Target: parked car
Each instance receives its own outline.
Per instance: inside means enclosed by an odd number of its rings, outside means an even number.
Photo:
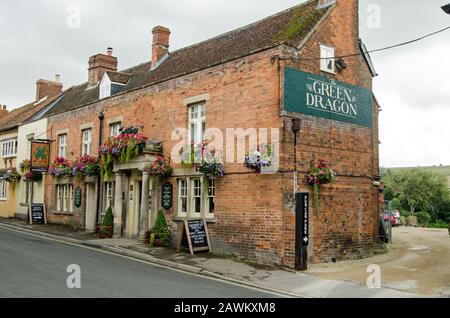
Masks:
[[[401,218],[400,211],[396,210],[394,210],[391,215],[391,219],[390,221],[393,227],[400,226],[401,224]],[[384,220],[386,224],[386,226],[389,221],[389,211],[385,211],[384,214]]]

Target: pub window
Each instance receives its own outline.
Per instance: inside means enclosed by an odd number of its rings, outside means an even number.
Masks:
[[[320,59],[321,65],[321,71],[322,71],[335,74],[335,49],[327,46],[321,45],[320,48],[320,55],[321,61]]]
[[[203,141],[204,136],[206,128],[206,121],[205,102],[200,102],[202,103],[193,104],[189,106],[189,136],[190,140],[196,143],[199,143]]]
[[[91,129],[87,129],[82,131],[82,156],[89,155],[90,155],[91,151],[91,144],[92,138],[91,133]]]
[[[178,196],[179,200],[178,205],[178,209],[179,215],[183,215],[187,214],[188,210],[188,184],[187,179],[182,179],[178,180],[178,191],[179,189]]]
[[[106,202],[106,210],[109,208],[114,206],[114,186],[113,182],[106,182],[105,184]]]
[[[201,214],[202,210],[201,208],[202,204],[202,182],[200,178],[192,179],[192,192],[193,190],[192,199],[192,212],[194,215],[199,214]]]
[[[60,134],[58,138],[58,156],[62,158],[64,158],[66,157],[67,145],[67,134]]]
[[[0,200],[4,201],[7,200],[7,190],[8,184],[5,180],[1,180],[0,183]]]
[[[111,135],[112,137],[116,137],[120,135],[121,123],[113,123],[115,124],[111,124],[110,127]]]
[[[56,190],[57,197],[57,201],[56,199],[57,205],[57,211],[62,212],[69,212],[69,213],[73,212],[74,207],[73,202],[73,186],[71,185],[57,185],[57,192]]]
[[[215,194],[216,186],[215,181],[214,179],[210,179],[209,181],[208,179],[208,191],[206,201],[206,207],[208,216],[210,216],[214,214],[215,210]]]

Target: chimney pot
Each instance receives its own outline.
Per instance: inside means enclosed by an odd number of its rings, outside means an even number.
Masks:
[[[53,80],[57,83],[60,83],[61,76],[59,74],[55,74],[55,80]]]
[[[170,36],[171,32],[170,29],[162,26],[155,26],[152,31],[153,36],[152,53],[152,68],[169,52]]]
[[[108,47],[107,50],[107,54],[108,56],[112,56],[113,52],[113,48],[112,47]]]

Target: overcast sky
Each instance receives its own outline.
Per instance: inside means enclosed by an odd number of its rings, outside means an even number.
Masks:
[[[119,61],[119,70],[150,60],[151,50],[151,27],[160,24],[172,29],[171,50],[190,45],[255,21],[304,1],[294,0],[168,0],[161,1],[121,0],[17,0],[0,2],[0,104],[7,104],[9,109],[21,106],[35,99],[35,81],[40,78],[52,79],[55,74],[61,74],[65,88],[87,80],[87,62],[90,55],[106,51],[107,46],[112,46]],[[375,79],[374,91],[383,109],[380,120],[381,146],[381,166],[408,166],[450,164],[450,30],[412,45],[371,55],[380,76]],[[450,25],[450,15],[446,15],[440,8],[450,0],[360,0],[361,36],[370,50],[413,39]],[[76,19],[77,7],[80,11],[81,22],[79,26]],[[377,19],[378,7],[381,12]]]

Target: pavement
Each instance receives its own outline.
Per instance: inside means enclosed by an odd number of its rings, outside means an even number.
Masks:
[[[422,297],[416,293],[410,293],[392,288],[369,289],[366,285],[355,282],[321,278],[307,273],[293,271],[282,268],[266,267],[255,264],[245,263],[232,258],[219,257],[208,254],[197,254],[193,256],[186,253],[176,253],[172,248],[152,248],[145,244],[136,240],[124,239],[96,240],[92,234],[76,232],[62,226],[48,225],[27,225],[21,221],[0,219],[0,230],[18,231],[23,234],[37,235],[41,238],[78,246],[90,248],[90,255],[82,260],[88,261],[95,249],[138,260],[163,267],[167,270],[173,270],[198,275],[205,278],[213,278],[225,283],[230,283],[245,288],[252,288],[264,293],[280,296],[308,298],[401,298]],[[158,296],[163,297],[177,297],[169,291],[180,286],[171,286],[167,293]],[[210,294],[211,297],[228,297],[225,290],[223,293]],[[146,276],[144,270],[142,277],[152,280],[152,275]],[[71,248],[67,247],[66,255],[70,255]],[[134,288],[137,294],[140,285]],[[239,297],[238,293],[233,293],[234,297]],[[0,254],[3,250],[0,246]]]

